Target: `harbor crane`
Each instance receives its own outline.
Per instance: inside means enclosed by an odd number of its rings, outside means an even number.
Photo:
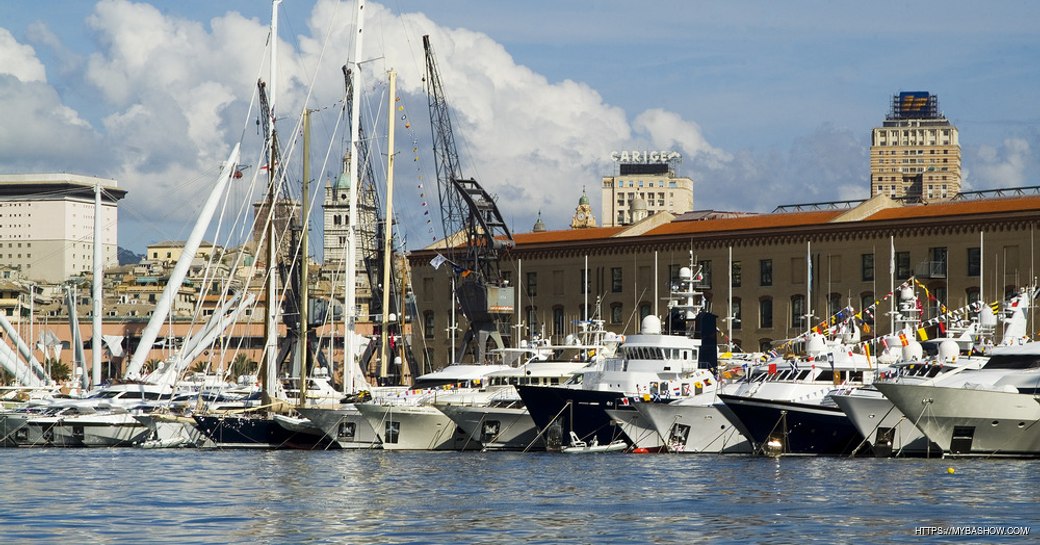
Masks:
[[[500,256],[514,247],[513,238],[494,200],[475,179],[463,177],[452,127],[448,105],[445,98],[436,62],[428,35],[423,35],[426,66],[426,80],[435,160],[446,256],[451,262],[456,288],[455,298],[469,325],[452,361],[461,361],[464,355],[470,354],[479,362],[485,362],[489,339],[499,348],[504,348],[500,326],[513,311],[513,288],[504,281],[499,266]]]

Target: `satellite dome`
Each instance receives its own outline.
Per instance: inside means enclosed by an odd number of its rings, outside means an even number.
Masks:
[[[656,315],[648,315],[642,319],[641,326],[641,334],[654,335],[661,333],[661,321]]]
[[[959,346],[955,340],[948,338],[940,342],[938,349],[938,356],[941,361],[949,362],[955,360],[960,353],[960,349]]]

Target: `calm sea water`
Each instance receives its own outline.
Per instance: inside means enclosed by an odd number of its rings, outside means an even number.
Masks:
[[[728,456],[603,454],[574,456],[561,454],[347,451],[322,452],[105,449],[0,449],[0,544],[168,543],[199,544],[400,544],[857,543],[1037,543],[1040,536],[1040,460],[898,460],[790,458],[776,459]],[[917,535],[915,526],[1006,525],[1031,527],[1031,536],[955,538]]]

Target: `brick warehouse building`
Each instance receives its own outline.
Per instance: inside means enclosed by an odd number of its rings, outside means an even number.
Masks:
[[[816,322],[848,304],[859,310],[890,292],[890,264],[894,264],[897,285],[912,275],[948,308],[958,308],[979,298],[980,281],[988,303],[1030,282],[1035,269],[1034,233],[1040,220],[1040,197],[1017,192],[1018,196],[989,198],[985,191],[943,203],[905,204],[881,194],[850,208],[749,215],[699,212],[678,216],[661,212],[633,225],[515,234],[516,247],[501,260],[503,274],[519,294],[511,324],[501,328],[510,345],[534,332],[543,332],[556,343],[578,328],[573,322],[584,317],[585,306],[598,307],[608,330],[623,334],[635,332],[642,316],[667,312],[664,300],[679,268],[690,264],[691,256],[704,267],[703,287],[712,312],[720,316],[719,327],[734,343],[751,351],[805,331],[805,313],[811,312]],[[450,361],[448,330],[451,318],[450,272],[429,265],[439,251],[432,247],[410,254],[418,314],[417,341],[426,343],[428,368],[441,368]],[[806,286],[808,254],[812,256],[812,286]],[[888,333],[887,318],[879,318],[877,333]],[[925,307],[925,318],[936,316],[936,302]],[[727,321],[727,302],[732,298],[732,321]],[[588,298],[582,284],[587,261]],[[467,327],[459,312],[459,331]]]

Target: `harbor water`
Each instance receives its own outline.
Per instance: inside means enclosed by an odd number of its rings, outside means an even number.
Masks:
[[[1040,460],[864,459],[676,455],[341,451],[242,451],[194,449],[21,449],[0,449],[0,535],[4,544],[397,544],[860,543],[1035,543],[1040,535]],[[975,535],[945,538],[934,534],[967,525]],[[997,527],[1031,535],[996,536]]]

